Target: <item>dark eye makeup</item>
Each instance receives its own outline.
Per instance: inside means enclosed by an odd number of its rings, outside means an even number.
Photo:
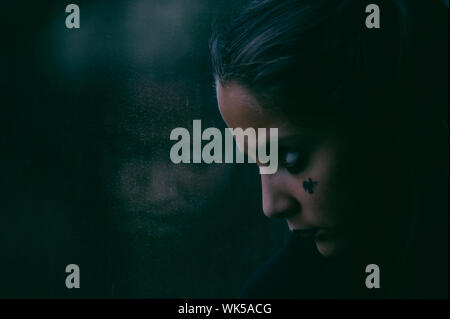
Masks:
[[[301,149],[288,147],[284,147],[279,149],[279,161],[280,165],[286,169],[290,173],[295,175],[300,173],[306,168],[308,160],[306,152],[299,150]]]

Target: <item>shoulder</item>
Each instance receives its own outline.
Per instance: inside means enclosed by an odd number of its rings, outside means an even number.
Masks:
[[[285,246],[267,261],[258,268],[245,283],[241,297],[244,298],[300,298],[308,295],[308,287],[312,286],[314,276],[310,276],[315,272],[320,270],[316,268],[318,265],[318,258],[316,257],[311,243],[304,241],[299,242],[291,238]]]
[[[381,291],[369,291],[365,285],[365,275],[364,268],[359,267],[357,263],[347,258],[331,259],[325,258],[318,252],[314,241],[301,239],[293,236],[283,248],[271,258],[257,269],[245,284],[241,298],[256,299],[307,299],[330,298],[379,298]]]

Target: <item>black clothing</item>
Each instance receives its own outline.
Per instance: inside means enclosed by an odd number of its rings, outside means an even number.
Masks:
[[[319,253],[313,239],[305,239],[293,233],[284,248],[258,269],[247,282],[241,298],[283,298],[287,299],[300,298],[312,299],[321,298],[383,298],[382,280],[380,280],[380,288],[374,288],[370,289],[365,286],[366,278],[369,274],[365,272],[367,265],[377,262],[361,256],[355,257],[343,256],[338,258],[324,257]],[[383,270],[380,265],[380,279],[382,279]]]

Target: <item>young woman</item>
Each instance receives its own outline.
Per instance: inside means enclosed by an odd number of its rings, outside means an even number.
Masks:
[[[225,122],[231,128],[279,128],[279,169],[274,175],[261,175],[264,214],[270,217],[286,219],[292,235],[286,247],[258,270],[246,285],[243,297],[326,297],[448,297],[448,93],[447,89],[448,79],[448,12],[439,2],[429,3],[427,8],[413,7],[410,1],[376,1],[380,11],[380,28],[366,28],[366,7],[374,1],[346,0],[258,0],[251,3],[211,38],[211,49],[219,108]]]

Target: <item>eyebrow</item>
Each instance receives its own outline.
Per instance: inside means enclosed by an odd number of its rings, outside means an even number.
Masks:
[[[310,134],[305,134],[296,133],[287,135],[278,138],[278,143],[280,147],[289,146],[293,144],[303,144],[309,140],[310,140]]]
[[[304,132],[306,133],[293,133],[278,137],[278,148],[286,148],[291,146],[296,145],[300,146],[300,144],[304,147],[309,145],[310,143],[311,145],[311,139],[312,135],[313,134],[309,133]],[[270,138],[267,138],[263,145],[267,148],[268,144],[270,144]],[[247,147],[243,153],[246,155],[248,155],[247,149]]]

